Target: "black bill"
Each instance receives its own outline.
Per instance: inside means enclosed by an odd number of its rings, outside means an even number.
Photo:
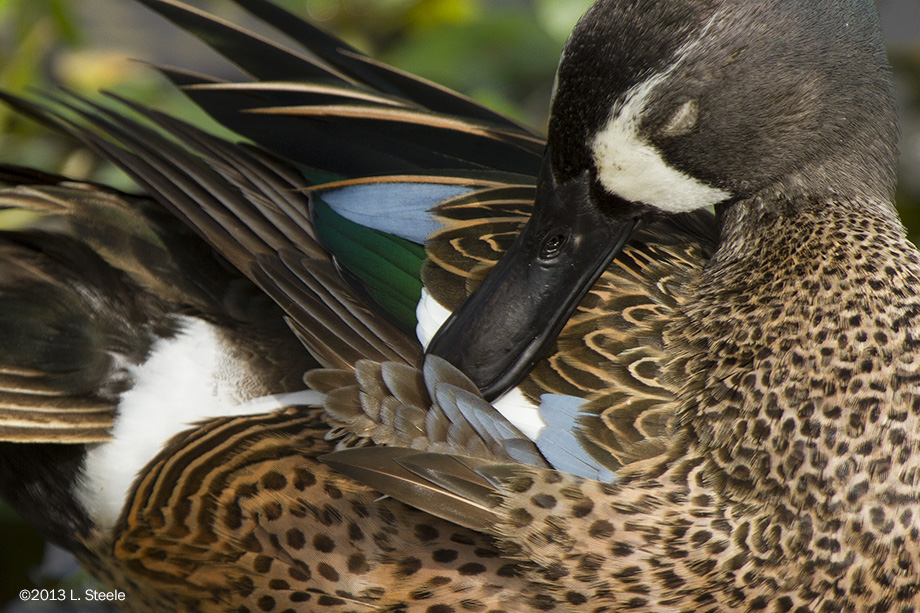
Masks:
[[[533,215],[515,242],[478,289],[461,304],[432,339],[426,352],[442,357],[467,374],[489,400],[494,399],[518,383],[549,348],[582,298],[631,236],[637,222],[635,216],[602,214],[592,196],[592,177],[587,171],[559,185],[555,184],[549,164],[545,162]],[[624,212],[632,208],[624,201]]]

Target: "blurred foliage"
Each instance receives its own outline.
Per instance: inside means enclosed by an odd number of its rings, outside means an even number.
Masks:
[[[890,50],[889,56],[899,85],[900,100],[902,109],[902,131],[900,180],[896,197],[900,214],[914,242],[920,245],[920,23],[917,23],[918,40],[910,44],[903,45]]]
[[[559,55],[570,28],[592,0],[277,0],[294,13],[303,14],[378,59],[454,88],[535,127],[544,126],[547,104]],[[19,94],[61,86],[85,94],[107,89],[203,125],[210,121],[172,89],[151,68],[127,59],[134,57],[163,62],[211,73],[215,64],[204,47],[129,0],[0,0],[0,89]],[[128,187],[131,181],[72,142],[10,112],[0,104],[0,160]],[[890,49],[909,130],[905,132],[903,180],[898,195],[900,210],[915,239],[920,237],[920,43],[919,38]],[[26,575],[42,556],[41,539],[8,509],[0,508],[0,606],[20,590],[40,581],[36,574]],[[236,23],[245,23],[245,13],[223,0],[186,0]]]

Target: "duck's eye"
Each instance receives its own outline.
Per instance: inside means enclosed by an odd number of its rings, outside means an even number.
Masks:
[[[567,234],[556,234],[546,238],[541,246],[540,255],[540,259],[545,260],[552,260],[559,256],[568,239]]]

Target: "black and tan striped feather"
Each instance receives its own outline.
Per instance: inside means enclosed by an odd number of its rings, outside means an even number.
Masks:
[[[147,218],[143,212],[151,203],[92,185],[66,183],[53,175],[34,177],[12,166],[2,172],[5,182],[40,181],[35,187],[22,185],[0,189],[0,210],[7,225],[0,224],[0,258],[5,263],[0,272],[0,334],[4,346],[0,368],[0,440],[9,442],[89,444],[110,438],[119,393],[131,384],[125,367],[143,360],[157,333],[168,333],[167,300],[177,300],[191,309],[205,309],[216,304],[220,278],[199,285],[180,272],[194,258],[204,271],[209,269],[208,259],[187,253],[189,232],[177,227],[172,245],[162,243],[156,216]],[[168,270],[175,273],[171,283],[163,282]],[[20,223],[10,223],[16,213]]]
[[[124,384],[124,376],[116,356],[110,355],[109,338],[122,336],[138,343],[136,350],[125,347],[123,359],[138,359],[149,342],[149,329],[127,330],[125,322],[161,312],[157,304],[140,300],[112,301],[90,292],[93,284],[103,281],[130,291],[132,286],[115,270],[76,241],[65,236],[17,234],[0,235],[0,257],[5,263],[0,275],[0,331],[4,346],[0,368],[0,440],[14,442],[88,443],[108,440],[115,415],[117,393]],[[66,253],[69,261],[48,258],[36,253],[36,249],[59,249],[59,254]]]
[[[523,133],[530,133],[527,128],[492,110],[452,90],[384,64],[366,56],[342,41],[281,8],[263,0],[234,0],[265,23],[275,28],[303,46],[301,50],[286,48],[246,30],[183,4],[169,0],[140,0],[151,8],[202,39],[259,81],[285,80],[330,83],[387,95],[406,104],[429,109],[440,114],[462,117],[481,123],[497,125]]]
[[[408,100],[433,111],[512,128],[520,132],[529,132],[528,128],[452,90],[382,63],[361,53],[337,38],[326,33],[266,0],[234,0],[241,6],[296,41],[309,41],[309,52],[354,81],[402,100]]]
[[[207,42],[253,77],[256,82],[232,84],[168,68],[162,71],[217,120],[242,135],[291,160],[323,171],[353,176],[420,169],[493,169],[536,175],[543,152],[543,140],[516,123],[452,91],[378,63],[281,9],[257,0],[244,3],[247,9],[284,33],[295,33],[306,49],[290,49],[180,3],[167,0],[146,0],[147,5]],[[336,140],[325,138],[333,122]],[[302,143],[323,143],[323,146],[302,146]],[[296,141],[288,137],[298,133]]]

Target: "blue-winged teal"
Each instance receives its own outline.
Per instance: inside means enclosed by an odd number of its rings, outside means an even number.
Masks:
[[[169,0],[144,2],[208,41],[252,76],[251,83],[226,83],[171,69],[163,73],[220,121],[255,144],[233,144],[128,101],[158,129],[85,101],[63,100],[67,113],[10,98],[8,102],[73,134],[127,170],[148,193],[144,199],[8,167],[4,204],[39,214],[3,239],[9,272],[0,300],[4,329],[23,338],[3,355],[1,492],[96,573],[127,592],[126,606],[137,609],[242,610],[911,610],[918,582],[911,453],[917,442],[912,290],[920,264],[891,207],[895,129],[884,56],[870,4],[862,2],[598,2],[574,31],[559,69],[546,157],[541,138],[464,98],[380,65],[262,0],[236,1],[311,50],[296,54]],[[477,394],[475,385],[436,356],[424,359],[418,342],[470,294],[509,245],[512,253],[455,314],[430,349],[456,363],[493,399],[505,418]],[[410,503],[406,506],[333,471],[330,466]],[[361,448],[316,460],[336,442]],[[535,216],[515,241],[536,197]]]

